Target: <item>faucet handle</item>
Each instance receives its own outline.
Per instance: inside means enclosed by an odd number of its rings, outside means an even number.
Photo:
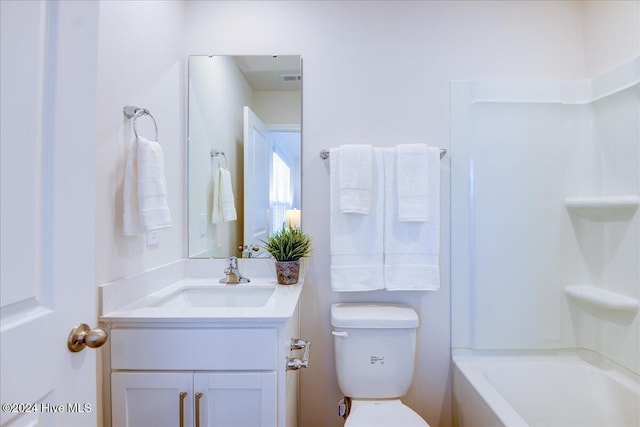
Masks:
[[[235,269],[239,268],[238,267],[238,262],[237,257],[233,256],[231,256],[227,258],[228,266],[228,268]]]

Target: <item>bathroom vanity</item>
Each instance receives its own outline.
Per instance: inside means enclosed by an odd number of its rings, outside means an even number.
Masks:
[[[270,279],[257,279],[248,284],[224,285],[209,279],[184,279],[120,309],[103,315],[100,320],[110,336],[104,358],[105,424],[119,427],[139,425],[170,426],[264,426],[297,427],[297,404],[298,382],[296,369],[306,364],[302,353],[308,357],[308,343],[299,339],[298,301],[303,284],[280,286]]]

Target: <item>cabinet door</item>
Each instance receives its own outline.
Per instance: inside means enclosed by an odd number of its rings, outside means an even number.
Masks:
[[[194,378],[194,393],[203,393],[196,408],[200,411],[194,416],[200,419],[200,426],[213,427],[274,427],[277,423],[277,405],[276,372],[217,372],[215,373],[195,373]]]
[[[112,374],[112,425],[119,427],[162,427],[193,426],[193,401],[192,384],[193,372],[181,373],[172,372],[154,373],[117,372]],[[182,397],[181,393],[188,393]]]

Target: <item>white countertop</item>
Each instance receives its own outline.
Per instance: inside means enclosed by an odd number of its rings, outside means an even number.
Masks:
[[[277,285],[275,279],[269,278],[257,278],[246,284],[232,285],[219,284],[216,280],[209,278],[186,278],[137,300],[119,309],[106,313],[100,317],[100,321],[108,323],[113,322],[139,323],[154,322],[225,322],[286,321],[293,315],[299,299],[303,285],[303,280],[294,285]],[[257,307],[175,307],[153,306],[158,302],[184,288],[242,287],[246,288],[255,287],[272,287],[275,286],[275,290],[265,305]]]

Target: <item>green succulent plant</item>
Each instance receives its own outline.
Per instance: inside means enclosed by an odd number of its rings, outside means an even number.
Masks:
[[[265,242],[263,239],[264,248],[278,261],[296,261],[303,257],[308,256],[312,249],[310,237],[297,228],[284,228],[271,235]]]

